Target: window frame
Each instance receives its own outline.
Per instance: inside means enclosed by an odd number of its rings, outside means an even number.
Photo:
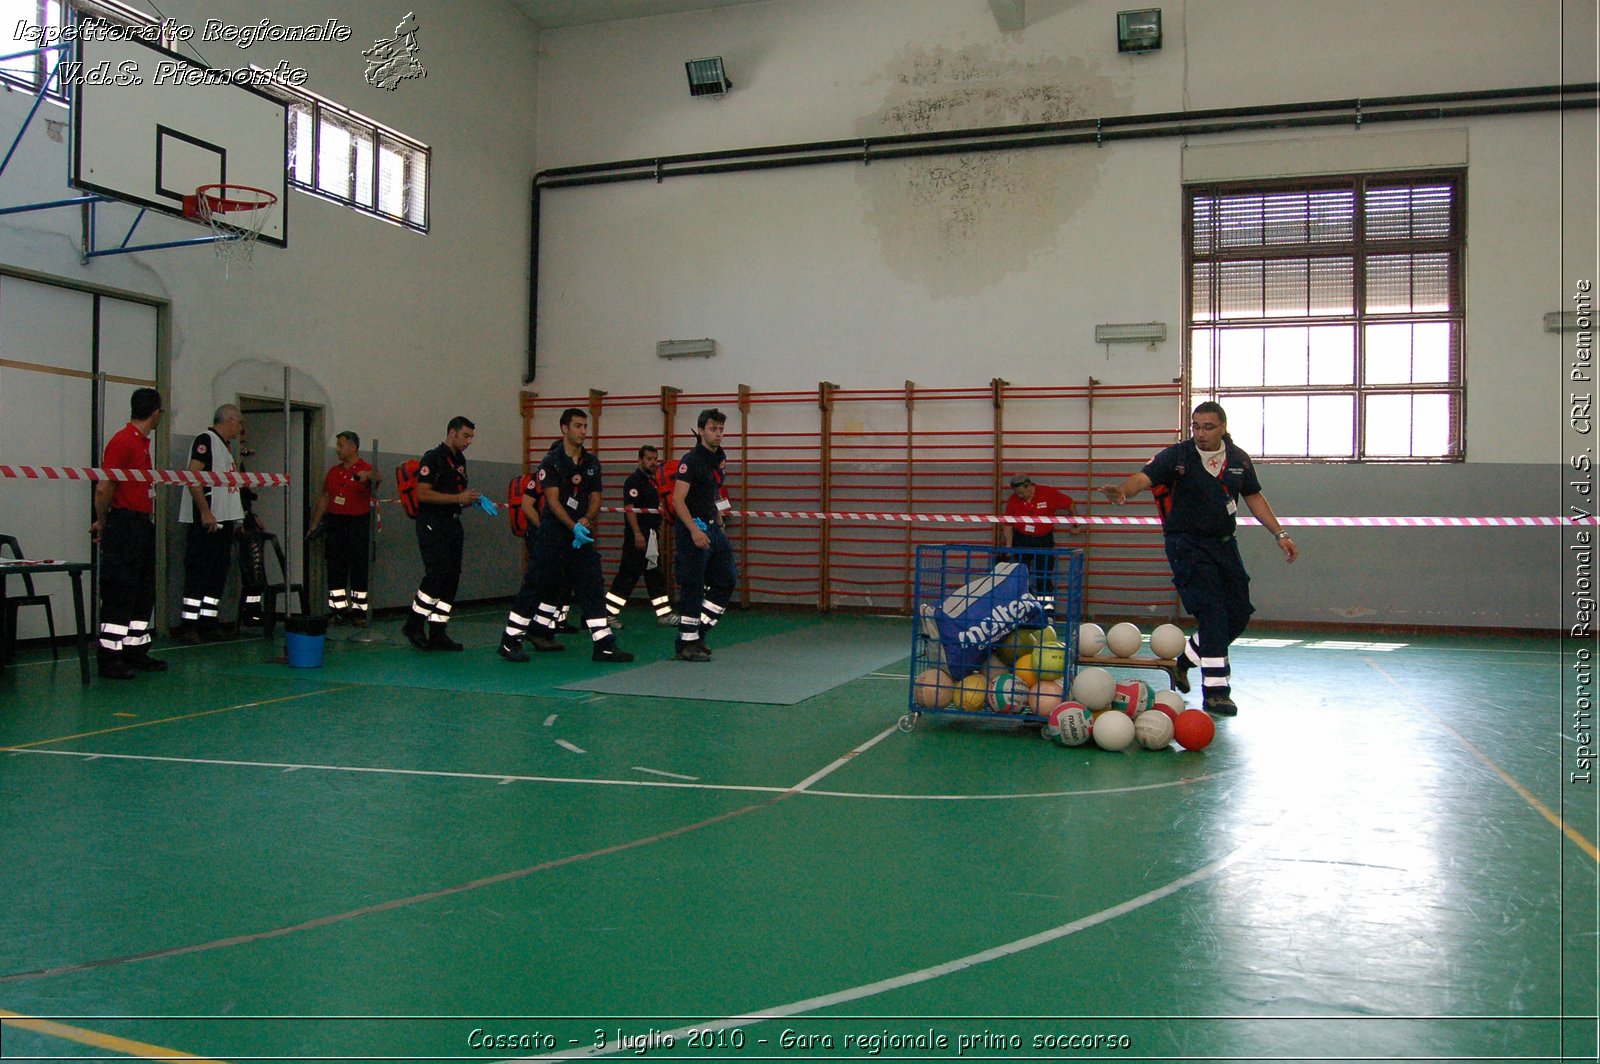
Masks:
[[[344,205],[355,211],[418,233],[428,234],[431,224],[431,148],[426,144],[343,105],[302,88],[275,84],[263,87],[287,102],[291,152],[297,155],[300,149],[296,115],[304,114],[309,122],[311,139],[310,156],[306,169],[310,180],[301,179],[295,162],[286,162],[289,185],[301,192]],[[403,189],[419,179],[413,168],[420,170],[421,187],[418,205],[402,204],[399,212],[383,209],[382,165],[386,146],[402,159],[407,172],[400,182]],[[343,177],[341,190],[328,187],[332,182],[323,180],[322,139],[325,122],[351,133],[348,156],[338,175]],[[363,141],[371,145],[368,177],[369,202],[363,202],[358,171],[359,143]]]
[[[285,159],[288,185],[301,192],[335,202],[363,214],[425,235],[431,227],[431,150],[427,144],[321,95],[272,79],[255,87],[286,102],[289,144],[295,145],[297,112],[309,115],[312,140],[309,182],[298,179],[293,161]],[[124,25],[155,30],[151,43],[171,51],[178,45],[176,24],[146,14],[114,0],[33,0],[33,25],[46,27],[49,6],[59,4],[64,26],[89,16]],[[346,185],[341,191],[325,187],[321,174],[320,141],[323,118],[354,132],[349,160],[341,169]],[[32,74],[0,68],[0,85],[37,94],[54,61],[69,60],[73,51],[67,49],[57,53],[40,51],[35,55]],[[398,211],[385,209],[383,169],[385,149],[402,161],[403,173],[399,183],[404,201]],[[358,177],[356,136],[365,136],[371,145],[368,195],[364,197]],[[70,92],[56,83],[43,94],[45,100],[70,108]],[[402,192],[420,181],[415,203]]]
[[[1305,397],[1308,407],[1320,396],[1349,397],[1352,421],[1349,452],[1334,454],[1287,453],[1262,449],[1261,461],[1311,463],[1440,464],[1466,461],[1466,169],[1451,167],[1310,176],[1295,178],[1201,182],[1183,185],[1182,217],[1183,303],[1182,373],[1187,400],[1217,399],[1227,409],[1230,399],[1261,399],[1263,407],[1274,397]],[[1319,326],[1348,327],[1353,345],[1350,383],[1308,383],[1270,384],[1271,366],[1264,352],[1262,382],[1242,385],[1224,380],[1221,337],[1233,330],[1309,329]],[[1270,240],[1264,215],[1262,239],[1251,244],[1197,249],[1197,203],[1219,204],[1231,198],[1326,193],[1352,193],[1349,239],[1317,241],[1311,237],[1312,207],[1307,203],[1307,237],[1290,243]],[[1218,269],[1211,269],[1204,293],[1196,275],[1205,264],[1262,263],[1263,276],[1270,262],[1306,261],[1309,279],[1319,258],[1335,261],[1343,257],[1351,262],[1349,313],[1315,313],[1311,281],[1305,313],[1270,313],[1265,291],[1259,314],[1225,315]],[[1440,323],[1451,329],[1444,381],[1375,382],[1369,369],[1369,328],[1385,325],[1430,325]],[[1414,421],[1408,438],[1409,455],[1370,452],[1368,400],[1387,396],[1409,397],[1414,418],[1418,396],[1444,396],[1447,412],[1444,454],[1418,454]],[[1445,265],[1446,307],[1441,310],[1374,310],[1368,306],[1368,284],[1375,260],[1387,255],[1440,256]],[[1429,184],[1447,185],[1450,189],[1446,236],[1386,236],[1368,232],[1374,190]],[[1197,336],[1209,337],[1205,382],[1197,383]],[[1312,449],[1312,413],[1304,421],[1307,453]],[[1263,423],[1263,443],[1271,434]],[[1223,233],[1220,223],[1210,233]]]
[[[61,10],[61,27],[80,21],[86,16],[125,26],[144,28],[156,31],[150,43],[169,49],[176,43],[175,27],[166,21],[113,0],[33,0],[32,24],[37,27],[48,27],[48,8],[55,3]],[[35,55],[33,73],[25,76],[16,71],[0,68],[0,86],[36,94],[51,68],[59,62],[70,61],[73,51],[68,48],[55,53],[40,51]],[[42,94],[45,99],[62,106],[70,106],[70,94],[56,78],[54,84]],[[0,45],[6,55],[29,50],[20,46],[25,42],[11,42],[16,48]]]

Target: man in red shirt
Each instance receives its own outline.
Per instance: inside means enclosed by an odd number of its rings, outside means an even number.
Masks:
[[[156,589],[156,550],[153,482],[102,481],[97,482],[93,498],[95,519],[89,530],[100,547],[99,676],[111,679],[131,679],[139,672],[166,671],[167,662],[149,657]],[[131,395],[130,421],[108,441],[101,465],[104,469],[152,471],[151,437],[163,414],[162,398],[154,388],[139,388]]]
[[[328,470],[312,519],[308,540],[320,530],[325,534],[325,552],[329,590],[328,607],[335,623],[351,622],[365,628],[369,614],[369,541],[373,492],[381,481],[381,475],[366,461],[359,456],[360,440],[356,432],[344,431],[336,436],[337,464]]]
[[[1031,577],[1031,589],[1045,607],[1047,614],[1053,614],[1055,591],[1054,524],[1045,519],[1061,516],[1075,516],[1075,505],[1069,496],[1051,487],[1035,484],[1027,474],[1018,474],[1011,478],[1012,495],[1007,499],[1003,516],[1022,520],[1010,524],[1012,549],[1019,551],[1038,551],[1042,553],[1022,553],[1015,559],[1029,566]],[[1082,525],[1068,525],[1068,531],[1077,532]]]

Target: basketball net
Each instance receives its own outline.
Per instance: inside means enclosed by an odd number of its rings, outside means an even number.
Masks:
[[[214,184],[199,187],[193,196],[184,197],[185,214],[209,227],[215,236],[211,245],[215,259],[223,264],[226,279],[234,266],[248,266],[251,262],[258,239],[277,204],[277,196],[270,192],[244,185]]]

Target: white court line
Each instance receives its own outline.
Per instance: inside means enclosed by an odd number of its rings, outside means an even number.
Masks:
[[[1226,855],[1168,883],[1103,910],[1014,941],[925,968],[835,992],[736,1016],[704,1021],[659,1034],[660,1038],[684,1039],[692,1031],[715,1031],[797,1016],[920,984],[1042,946],[1129,914],[1160,901],[1188,887],[1209,880],[1262,845],[1273,829],[1269,827]],[[511,1058],[498,1064],[533,1064],[564,1059],[608,1056],[634,1050],[618,1045],[604,1049],[589,1047],[538,1057]]]
[[[698,777],[649,768],[641,766],[632,766],[633,770],[639,772],[674,779],[688,781],[698,781]]]
[[[9,756],[38,755],[71,757],[89,761],[103,759],[216,767],[273,769],[287,772],[305,770],[343,773],[476,780],[502,785],[519,782],[696,790],[772,794],[803,792],[806,797],[904,801],[1008,801],[1099,796],[1182,787],[1231,775],[1234,769],[1158,783],[1124,787],[1001,794],[913,794],[812,790],[809,786],[886,736],[881,735],[794,787],[721,784],[656,780],[564,777],[382,767],[309,764],[91,752],[56,749],[15,749],[7,751]],[[633,766],[635,770],[675,779],[692,780],[696,778]],[[898,731],[898,723],[889,731]]]
[[[558,777],[512,774],[314,764],[297,764],[270,762],[88,752],[53,749],[16,749],[12,754],[55,755],[91,760],[102,759],[209,766],[272,769],[295,769],[362,774],[407,776],[431,778],[480,780],[500,784],[506,781],[632,787],[783,794],[791,787],[687,783],[644,780]]]
[[[548,728],[552,726],[558,718],[558,714],[551,714],[543,721],[543,726]]]
[[[587,751],[564,739],[555,740],[556,745],[576,754],[586,754]]]

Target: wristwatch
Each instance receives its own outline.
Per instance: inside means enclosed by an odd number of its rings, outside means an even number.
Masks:
[[[1285,529],[1275,533],[1275,539],[1280,541],[1290,537],[1290,532]]]

